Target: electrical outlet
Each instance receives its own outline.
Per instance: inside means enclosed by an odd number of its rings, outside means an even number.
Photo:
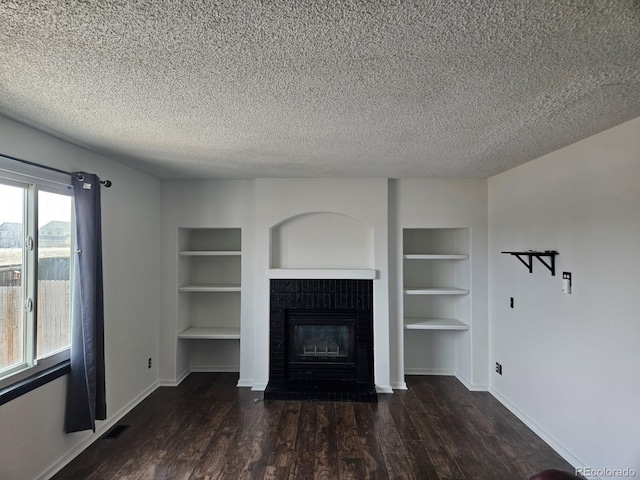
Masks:
[[[495,371],[500,375],[502,375],[502,365],[500,363],[496,362],[495,367]]]
[[[514,308],[514,297],[510,297],[510,308]]]
[[[152,359],[150,356],[148,359],[148,368],[150,369],[152,366]]]

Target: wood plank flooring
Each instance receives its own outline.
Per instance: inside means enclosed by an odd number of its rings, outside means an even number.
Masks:
[[[453,377],[407,377],[409,390],[379,396],[378,404],[283,401],[263,401],[261,393],[235,387],[238,375],[225,373],[193,373],[178,387],[160,387],[118,423],[131,426],[117,439],[101,438],[55,476],[54,480],[102,479],[117,480],[310,479],[326,480],[349,479],[453,479],[496,480],[525,479],[542,470],[552,468],[573,472],[572,467],[487,392],[470,392]]]

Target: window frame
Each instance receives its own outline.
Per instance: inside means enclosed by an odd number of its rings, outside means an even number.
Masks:
[[[0,159],[0,183],[24,188],[23,223],[24,238],[22,267],[24,272],[23,279],[23,304],[22,319],[24,327],[24,362],[6,369],[0,373],[0,405],[67,373],[69,369],[70,346],[63,348],[40,357],[37,354],[38,301],[37,297],[38,239],[39,234],[38,223],[38,195],[40,191],[71,197],[71,249],[73,249],[75,222],[72,184],[68,176],[28,166],[22,168],[7,164],[4,159]],[[70,252],[70,282],[73,283],[74,261],[73,250]],[[32,238],[33,248],[27,248],[28,238]],[[29,300],[32,307],[26,307]]]

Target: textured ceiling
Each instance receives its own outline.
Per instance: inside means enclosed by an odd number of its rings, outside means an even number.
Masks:
[[[162,178],[231,177],[487,177],[640,115],[640,0],[461,0],[381,1],[372,0],[296,1],[44,0],[1,0],[0,5],[0,112]]]

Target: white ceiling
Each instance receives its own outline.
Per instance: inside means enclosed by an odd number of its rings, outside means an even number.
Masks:
[[[640,0],[417,0],[413,1],[339,0],[239,0],[235,1],[109,0],[1,0],[0,5],[0,112],[162,178],[233,177],[487,177],[640,115]]]

